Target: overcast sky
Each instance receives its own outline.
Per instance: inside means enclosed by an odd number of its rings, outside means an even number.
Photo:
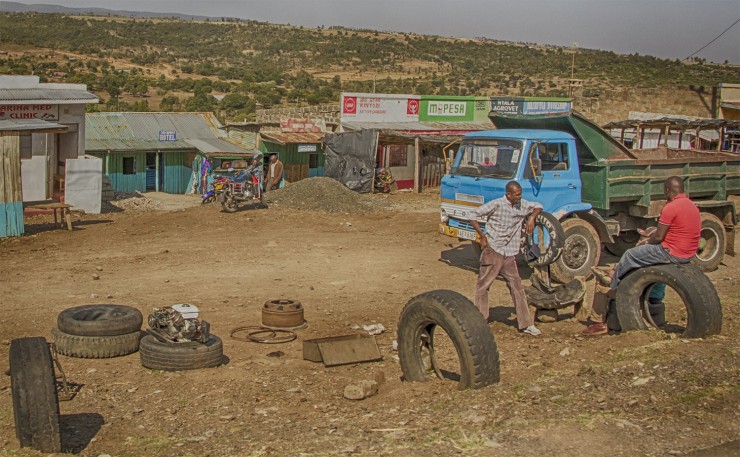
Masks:
[[[333,25],[467,37],[485,37],[495,39],[543,43],[569,46],[575,41],[581,47],[611,50],[620,53],[638,53],[670,58],[685,58],[709,42],[740,17],[740,0],[208,0],[22,0],[22,3],[45,3],[76,7],[99,7],[140,11],[168,12],[212,16],[227,16],[306,26]],[[740,22],[722,37],[697,55],[714,61],[740,64]]]

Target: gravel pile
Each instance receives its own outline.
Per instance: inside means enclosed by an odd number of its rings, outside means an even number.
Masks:
[[[337,213],[367,213],[387,209],[389,204],[368,194],[358,194],[334,179],[323,177],[316,177],[301,180],[287,185],[282,189],[265,193],[265,201],[269,204],[273,204],[279,207],[283,207],[314,211]]]
[[[163,210],[161,202],[147,198],[146,196],[138,192],[132,193],[115,192],[114,199],[109,202],[103,202],[102,209],[102,213],[111,212],[119,212],[123,211],[138,212],[154,212]]]

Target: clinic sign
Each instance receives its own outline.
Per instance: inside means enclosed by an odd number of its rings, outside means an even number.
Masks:
[[[59,120],[59,105],[37,104],[39,105],[0,105],[0,120],[20,120],[35,119],[49,121],[55,121]]]

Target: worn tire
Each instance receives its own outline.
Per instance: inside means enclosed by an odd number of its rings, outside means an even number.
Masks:
[[[725,230],[722,221],[714,215],[709,213],[701,213],[701,222],[702,220],[700,250],[692,260],[692,264],[696,265],[701,271],[708,272],[716,270],[719,266],[724,256],[726,244]]]
[[[215,367],[221,365],[224,361],[222,340],[218,336],[212,335],[207,343],[189,342],[167,344],[160,341],[151,335],[146,335],[141,339],[140,350],[141,362],[143,366],[150,369],[168,371],[181,371]]]
[[[138,330],[129,334],[109,336],[87,336],[71,335],[56,328],[51,330],[58,353],[71,357],[97,359],[118,357],[137,352],[142,331]]]
[[[634,270],[626,275],[620,282],[617,288],[616,309],[619,323],[623,331],[638,330],[646,330],[648,325],[643,317],[644,304],[646,300],[646,293],[654,283],[664,283],[676,291],[683,301],[687,310],[688,318],[686,328],[682,336],[688,338],[699,338],[720,333],[722,325],[722,309],[720,301],[714,286],[705,274],[696,266],[689,264],[667,264],[645,267]]]
[[[614,243],[605,243],[604,246],[607,251],[613,255],[621,258],[625,252],[633,247],[635,247],[640,238],[638,231],[628,231],[620,233],[621,234],[613,239],[615,239]]]
[[[112,336],[128,334],[141,330],[143,319],[142,313],[137,309],[129,306],[110,304],[97,304],[95,305],[87,305],[70,308],[63,311],[58,315],[57,328],[62,332],[70,335],[85,336]]]
[[[59,420],[59,408],[53,363],[47,342],[43,337],[31,337],[11,340],[9,357],[13,410],[16,434],[21,447],[29,447],[45,453],[56,453],[61,451],[61,438]]]
[[[494,337],[484,318],[472,302],[457,292],[446,290],[436,290],[421,294],[413,298],[407,303],[402,311],[398,326],[398,352],[404,379],[408,381],[430,381],[422,356],[421,335],[426,331],[433,335],[434,328],[439,325],[448,334],[454,345],[458,356],[461,377],[459,385],[460,389],[484,387],[498,382],[500,378],[499,355]]]
[[[561,255],[564,246],[565,238],[563,227],[557,218],[552,214],[544,211],[539,213],[535,219],[535,230],[539,227],[549,234],[550,241],[550,245],[544,255],[540,255],[537,259],[531,261],[527,261],[530,266],[543,266],[550,265],[557,261]],[[522,227],[522,249],[519,251],[526,256],[526,248],[523,246],[527,236],[524,230],[524,224]]]
[[[576,218],[572,218],[564,220],[562,224],[565,238],[563,251],[557,261],[550,266],[550,278],[561,283],[566,284],[578,276],[591,276],[591,268],[598,265],[601,253],[601,243],[597,232],[589,222]]]

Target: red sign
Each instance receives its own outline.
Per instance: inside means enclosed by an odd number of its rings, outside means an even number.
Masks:
[[[419,100],[417,99],[408,99],[407,104],[407,114],[412,115],[418,115],[419,111]]]
[[[345,97],[344,102],[343,109],[343,113],[348,114],[356,114],[357,106],[357,97]]]

